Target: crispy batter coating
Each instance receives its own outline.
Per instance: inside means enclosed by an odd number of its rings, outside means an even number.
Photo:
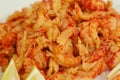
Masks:
[[[17,11],[13,14],[9,16],[6,22],[0,24],[0,67],[1,65],[4,71],[12,57],[15,61],[16,67],[22,80],[28,75],[34,66],[38,66],[37,67],[43,74],[48,80],[92,80],[106,70],[106,68],[113,69],[120,61],[120,15],[111,7],[110,2],[106,3],[102,0],[42,0],[44,1],[39,1],[35,3],[29,8],[23,8],[21,12]]]

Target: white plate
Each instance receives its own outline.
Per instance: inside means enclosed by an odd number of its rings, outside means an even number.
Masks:
[[[0,22],[4,22],[8,16],[14,12],[16,10],[20,10],[24,7],[28,6],[34,2],[39,0],[0,0]],[[119,13],[120,11],[120,1],[118,0],[112,0],[113,2],[113,6]],[[109,73],[107,72],[103,72],[101,75],[94,79],[97,80],[106,80],[106,75]],[[1,73],[2,73],[0,70],[0,75],[1,77]],[[108,0],[104,0],[106,1]]]

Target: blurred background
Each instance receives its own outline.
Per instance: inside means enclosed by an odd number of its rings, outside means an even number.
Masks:
[[[29,5],[35,2],[36,1],[40,1],[38,0],[0,0],[0,22],[4,22],[8,16],[8,15],[12,14],[15,10],[20,10],[24,7],[26,7],[31,6]]]

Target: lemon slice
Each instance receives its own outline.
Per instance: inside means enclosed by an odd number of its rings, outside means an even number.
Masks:
[[[20,80],[20,78],[17,71],[15,64],[13,59],[12,58],[7,68],[3,74],[2,79],[0,80]]]
[[[27,80],[45,80],[45,79],[39,70],[35,67],[34,67],[32,71],[28,76],[26,79]]]

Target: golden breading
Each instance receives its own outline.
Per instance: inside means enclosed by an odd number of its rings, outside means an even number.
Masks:
[[[0,66],[2,66],[3,72],[6,68],[11,58],[13,58],[19,74],[22,80],[31,72],[33,66],[37,66],[38,69],[43,72],[43,75],[49,80],[92,80],[106,70],[107,68],[112,69],[118,64],[120,63],[120,16],[111,6],[110,2],[106,3],[102,0],[43,0],[35,3],[29,8],[23,8],[22,11],[17,11],[13,14],[9,16],[6,22],[0,24]]]

